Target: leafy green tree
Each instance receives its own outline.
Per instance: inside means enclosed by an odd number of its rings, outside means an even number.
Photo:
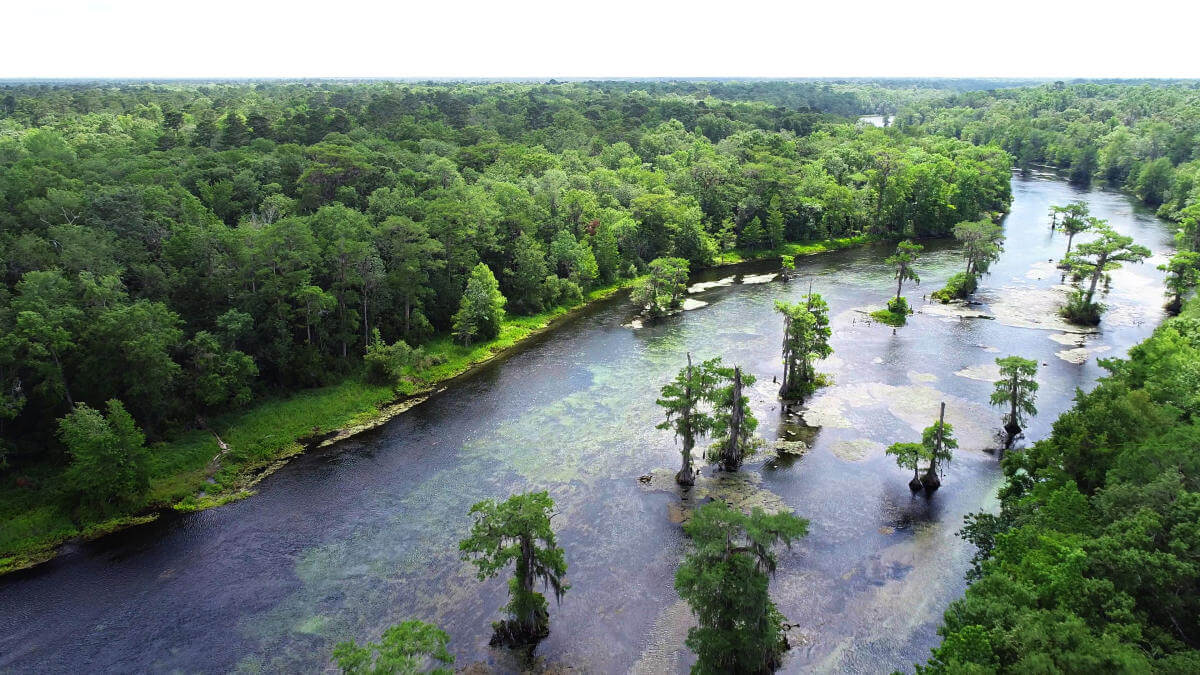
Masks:
[[[1089,216],[1089,208],[1086,202],[1080,201],[1075,201],[1063,206],[1053,206],[1062,217],[1061,228],[1068,236],[1068,242],[1065,256],[1069,256],[1071,252],[1073,239],[1077,235],[1096,226],[1096,220]]]
[[[1102,310],[1093,300],[1095,291],[1100,278],[1106,273],[1121,267],[1122,262],[1141,262],[1152,254],[1146,247],[1134,244],[1131,237],[1120,235],[1110,228],[1104,222],[1097,219],[1096,230],[1099,238],[1080,245],[1065,261],[1074,274],[1089,279],[1088,290],[1067,308],[1067,318],[1082,323],[1097,323]]]
[[[458,311],[454,316],[454,333],[460,341],[469,346],[474,339],[478,338],[486,340],[494,339],[499,333],[504,314],[505,297],[501,294],[497,280],[486,264],[480,262],[470,274]]]
[[[920,480],[927,490],[936,490],[941,483],[939,474],[942,468],[952,460],[953,452],[959,445],[954,437],[952,425],[944,421],[945,404],[943,401],[939,419],[935,424],[924,429],[922,433],[922,444],[925,449],[925,456],[929,459],[929,464],[926,472]]]
[[[1038,366],[1036,361],[1014,356],[995,359],[1001,378],[995,384],[995,388],[990,398],[990,403],[995,406],[1009,406],[1009,411],[1005,417],[1005,429],[1011,437],[1019,433],[1025,415],[1036,415],[1037,411],[1034,402],[1038,388],[1038,384],[1035,378]]]
[[[252,385],[259,372],[251,357],[240,351],[226,347],[211,333],[201,330],[186,344],[189,357],[189,381],[194,390],[195,401],[205,412],[248,404],[252,397]]]
[[[677,307],[681,304],[689,272],[689,263],[681,258],[655,258],[649,265],[647,279],[634,289],[632,296],[634,302],[640,306],[645,307],[651,316],[659,316],[669,309]]]
[[[1164,281],[1169,297],[1166,307],[1169,313],[1178,314],[1182,307],[1184,298],[1200,281],[1200,252],[1188,250],[1176,252],[1165,265],[1161,265],[1157,268],[1168,273]]]
[[[318,319],[336,307],[337,301],[333,295],[327,292],[319,286],[309,284],[299,288],[294,298],[300,306],[305,319],[305,343],[313,344],[313,327],[318,324]]]
[[[785,281],[790,280],[795,271],[795,256],[789,255],[780,255],[781,265],[781,279]]]
[[[784,375],[779,395],[786,399],[798,398],[810,393],[816,385],[818,377],[813,367],[813,361],[828,357],[833,351],[828,341],[831,336],[828,313],[828,306],[820,295],[810,293],[804,302],[792,304],[777,301],[774,308],[784,316],[785,324],[783,347]]]
[[[455,657],[447,650],[450,635],[436,626],[416,620],[408,620],[390,627],[384,631],[379,642],[360,646],[352,641],[339,642],[331,652],[339,670],[347,675],[416,675],[420,673],[435,675],[451,675]]]
[[[445,267],[443,244],[431,237],[426,227],[406,217],[393,216],[386,219],[381,226],[382,248],[386,271],[386,285],[393,296],[399,300],[403,307],[401,333],[407,339],[422,338],[433,330],[424,312],[424,302],[433,292],[429,285],[431,275]]]
[[[73,409],[74,403],[67,380],[65,357],[76,348],[78,324],[83,318],[83,313],[75,304],[69,283],[58,270],[27,272],[17,285],[17,296],[14,300],[16,349],[20,359],[37,375],[32,389],[53,405],[63,401]]]
[[[432,364],[433,360],[425,354],[421,347],[411,347],[400,338],[390,345],[383,340],[377,328],[373,332],[373,338],[364,355],[365,372],[368,383],[396,386],[408,368],[421,368]]]
[[[1146,204],[1157,206],[1166,200],[1172,185],[1174,171],[1171,160],[1165,157],[1159,157],[1143,166],[1137,178],[1135,192]]]
[[[674,380],[662,387],[659,399],[655,402],[664,409],[666,419],[655,428],[672,430],[682,443],[682,467],[676,475],[676,481],[681,485],[689,486],[694,484],[695,476],[692,466],[692,451],[697,437],[708,433],[714,426],[713,416],[702,407],[711,397],[718,380],[716,371],[720,362],[719,358],[706,361],[693,368],[690,352],[687,356],[688,365],[678,373]]]
[[[116,396],[123,400],[131,412],[144,421],[156,422],[167,414],[171,393],[183,369],[172,356],[182,344],[182,319],[163,303],[139,300],[129,304],[119,304],[96,311],[82,340],[92,358],[81,364],[78,370],[78,385],[87,401]]]
[[[620,272],[620,255],[619,244],[613,227],[602,223],[598,225],[591,241],[591,245],[597,265],[597,269],[600,279],[605,282],[612,282],[617,278]]]
[[[808,534],[808,521],[787,513],[767,514],[757,507],[748,515],[735,510],[718,500],[697,508],[683,528],[695,543],[676,573],[675,587],[697,617],[698,626],[688,630],[687,645],[698,655],[692,673],[755,673],[770,672],[778,668],[788,645],[783,633],[783,618],[769,596],[769,579],[777,568],[777,559],[773,549],[779,542],[790,548],[792,542]]]
[[[719,383],[709,390],[709,398],[713,411],[712,432],[717,441],[714,447],[715,458],[725,471],[737,471],[746,455],[753,451],[753,442],[757,421],[750,408],[749,398],[744,394],[744,387],[753,386],[756,380],[754,375],[742,372],[739,366],[723,367],[718,361],[711,370]]]
[[[532,236],[522,233],[514,243],[514,258],[512,268],[504,270],[510,305],[516,314],[533,314],[544,310],[544,282],[547,275],[547,262],[542,246]]]
[[[250,131],[240,113],[235,111],[231,111],[224,116],[221,138],[221,144],[227,148],[235,148],[243,146],[248,142]]]
[[[553,591],[557,602],[570,587],[565,582],[567,567],[563,551],[558,545],[550,521],[554,508],[553,501],[545,491],[512,496],[500,504],[490,499],[476,503],[469,511],[474,520],[469,536],[460,543],[461,557],[476,565],[478,578],[482,581],[496,576],[511,564],[515,567],[513,578],[509,582],[509,602],[505,609],[509,617],[506,621],[492,623],[496,633],[492,641],[504,644],[523,644],[534,643],[549,634],[548,605],[544,596],[533,589],[538,580]]]
[[[116,507],[139,504],[149,487],[147,453],[144,447],[144,437],[120,401],[114,399],[107,402],[105,415],[83,403],[76,405],[69,414],[59,420],[58,433],[72,460],[65,475],[66,482],[84,509],[101,514],[112,511]]]
[[[918,275],[913,268],[919,254],[923,250],[923,246],[906,240],[898,243],[895,253],[884,261],[895,268],[894,278],[897,282],[897,289],[895,297],[898,302],[901,298],[902,284],[906,281],[912,281],[919,284],[920,280]]]
[[[999,257],[1003,238],[1003,230],[999,225],[988,219],[977,221],[964,221],[954,226],[953,231],[954,237],[963,245],[963,254],[966,261],[966,275],[976,275],[986,273],[991,263]]]
[[[913,470],[914,475],[909,484],[910,488],[915,491],[922,489],[923,485],[920,477],[919,470],[922,460],[926,458],[925,446],[921,443],[903,442],[893,444],[887,448],[886,455],[894,456],[897,464],[900,468]]]

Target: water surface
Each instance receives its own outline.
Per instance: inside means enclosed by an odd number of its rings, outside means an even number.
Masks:
[[[811,534],[782,556],[772,595],[797,628],[785,670],[886,672],[926,658],[944,607],[962,592],[971,549],[954,534],[968,511],[992,507],[1000,473],[994,448],[1001,411],[987,407],[993,359],[1014,353],[1040,361],[1039,415],[1028,428],[1029,439],[1043,437],[1078,387],[1089,388],[1102,371],[1096,359],[1121,355],[1161,321],[1161,273],[1154,268],[1170,250],[1170,229],[1117,193],[1078,191],[1055,179],[1016,178],[1005,253],[983,284],[971,313],[995,318],[964,318],[921,300],[964,264],[950,242],[931,242],[917,267],[923,282],[905,291],[918,313],[895,334],[859,311],[879,307],[894,287],[880,245],[799,260],[797,281],[721,285],[694,296],[708,305],[639,329],[628,328],[632,308],[621,298],[597,307],[519,351],[476,371],[381,429],[338,447],[301,457],[263,482],[254,498],[212,510],[178,517],[82,546],[35,570],[0,579],[0,670],[56,672],[115,671],[310,671],[324,669],[336,641],[373,639],[388,625],[411,617],[431,621],[448,630],[459,667],[479,662],[503,672],[525,665],[510,653],[487,646],[491,623],[505,600],[504,579],[479,582],[456,554],[456,543],[470,525],[466,510],[477,500],[533,489],[548,489],[560,507],[553,521],[568,556],[570,589],[562,605],[551,607],[552,633],[535,652],[534,666],[561,664],[595,672],[685,672],[693,659],[682,643],[691,619],[671,584],[686,545],[679,523],[680,495],[640,483],[638,476],[679,464],[671,434],[658,430],[657,389],[683,365],[687,351],[701,359],[719,355],[759,376],[752,403],[765,439],[799,431],[814,442],[812,450],[796,460],[752,460],[726,489],[744,502],[784,506],[811,521]],[[1048,260],[1060,257],[1066,240],[1048,229],[1047,207],[1077,198],[1155,252],[1155,259],[1114,273],[1109,315],[1098,334],[1066,332],[1052,314],[1061,278]],[[776,299],[799,299],[810,283],[832,306],[834,356],[819,367],[835,381],[810,400],[804,417],[821,428],[810,431],[782,416],[771,379],[778,374],[782,323],[772,307]],[[962,442],[940,490],[930,499],[909,494],[908,475],[882,454],[888,443],[914,440],[935,419],[942,400]],[[740,269],[750,282],[769,268]]]

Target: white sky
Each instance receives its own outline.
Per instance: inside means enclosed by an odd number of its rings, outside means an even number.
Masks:
[[[47,77],[478,77],[815,77],[819,76],[1084,77],[1200,77],[1200,52],[1197,48],[1200,4],[1197,0],[1142,0],[1135,2],[1040,0],[761,1],[549,0],[477,1],[270,0],[4,0],[0,5],[0,78]]]

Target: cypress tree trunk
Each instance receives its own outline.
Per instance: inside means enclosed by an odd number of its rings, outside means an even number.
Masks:
[[[1097,262],[1096,267],[1093,272],[1087,296],[1087,304],[1090,305],[1092,301],[1099,277],[1102,275],[1106,261],[1106,257],[1102,256]]]
[[[727,471],[737,471],[742,461],[741,431],[744,415],[742,407],[742,384],[740,368],[735,366],[734,371],[734,379],[732,388],[729,435],[722,458],[723,468]]]
[[[784,373],[779,393],[780,396],[786,398],[792,389],[792,379],[794,376],[794,357],[791,348],[791,330],[792,322],[790,318],[785,315],[785,332],[783,346]]]
[[[944,427],[944,419],[945,403],[942,401],[940,409],[938,431],[934,453],[931,458],[929,467],[921,481],[927,491],[931,492],[937,490],[940,486],[940,479],[937,473],[937,456],[941,453],[942,447],[942,435]]]
[[[694,446],[694,433],[691,423],[693,394],[692,385],[693,374],[691,356],[688,352],[687,381],[684,392],[687,403],[682,413],[683,434],[682,468],[676,475],[676,483],[683,486],[692,486],[695,482],[694,471],[692,465],[692,450]]]
[[[1017,388],[1016,375],[1010,384],[1010,403],[1011,405],[1009,418],[1005,426],[1006,431],[1010,437],[1014,436],[1022,430],[1017,421]]]

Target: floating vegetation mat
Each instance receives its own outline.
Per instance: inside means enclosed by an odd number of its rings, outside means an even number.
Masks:
[[[693,509],[713,500],[719,500],[736,509],[748,514],[757,507],[768,513],[792,512],[792,508],[785,504],[781,496],[761,487],[762,478],[757,472],[744,470],[736,472],[714,471],[709,475],[696,475],[695,485],[688,487],[678,485],[675,480],[676,470],[658,468],[638,479],[646,490],[676,494],[681,500],[669,502],[667,506],[667,515],[672,522],[683,523],[689,521]]]

